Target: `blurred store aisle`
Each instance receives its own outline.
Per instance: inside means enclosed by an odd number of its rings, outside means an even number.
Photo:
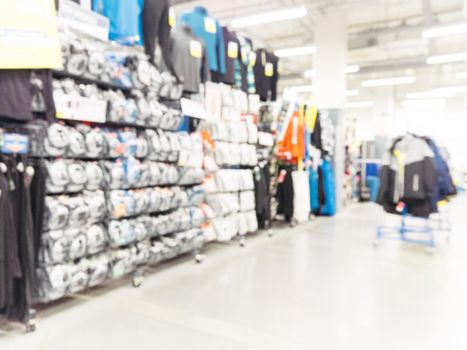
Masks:
[[[280,229],[272,239],[264,235],[250,239],[244,250],[233,244],[229,248],[208,247],[208,257],[203,265],[197,265],[188,258],[176,261],[151,272],[140,289],[134,289],[127,280],[118,288],[99,289],[82,297],[60,303],[40,313],[37,332],[25,335],[18,331],[0,333],[0,349],[5,350],[31,349],[59,350],[129,349],[137,345],[139,349],[300,349],[459,349],[467,347],[467,334],[463,328],[467,321],[467,278],[464,271],[467,261],[467,237],[464,231],[467,200],[460,197],[451,207],[454,232],[449,246],[441,239],[435,256],[427,255],[423,249],[394,242],[385,242],[376,250],[372,245],[376,224],[389,218],[374,204],[357,204],[331,220],[322,217],[319,221],[290,229]]]

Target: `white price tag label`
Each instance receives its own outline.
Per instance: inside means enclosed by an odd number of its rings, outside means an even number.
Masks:
[[[202,58],[202,43],[196,40],[191,40],[190,43],[190,55],[193,57],[198,58]]]
[[[215,19],[210,17],[206,17],[204,21],[205,29],[206,32],[214,34],[217,32],[217,26],[216,21]]]
[[[235,42],[232,41],[228,43],[228,48],[227,53],[229,58],[233,59],[237,59],[238,57],[238,44]]]
[[[176,13],[174,8],[172,7],[170,7],[169,10],[168,19],[168,23],[171,28],[174,28],[176,25]]]
[[[255,66],[257,58],[257,57],[256,53],[252,51],[253,52],[250,52],[249,57],[250,63],[249,61],[250,66]]]
[[[272,63],[266,63],[265,68],[265,76],[268,77],[272,77],[274,74],[274,67]]]

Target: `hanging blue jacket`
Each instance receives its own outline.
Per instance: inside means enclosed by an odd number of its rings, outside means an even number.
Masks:
[[[222,28],[219,22],[208,15],[207,11],[204,7],[198,6],[192,11],[181,14],[179,21],[180,24],[184,23],[190,26],[194,34],[205,42],[210,70],[218,73],[225,74],[226,70],[225,61],[225,50],[223,32]]]
[[[311,212],[316,214],[319,210],[319,194],[318,196],[319,187],[318,172],[316,171],[312,168],[310,168],[309,171],[309,175],[310,197],[310,204]]]
[[[92,5],[92,10],[108,18],[110,22],[110,30],[109,39],[125,43],[133,43],[141,46],[143,42],[142,27],[142,12],[144,0],[93,0]]]
[[[437,207],[437,202],[441,200],[445,199],[449,196],[456,195],[457,191],[451,176],[449,167],[441,152],[434,141],[429,138],[424,139],[434,154],[434,159],[436,167],[437,173],[437,182],[435,191],[434,202],[434,206]]]
[[[325,195],[325,202],[321,209],[321,214],[326,215],[333,216],[336,211],[336,201],[335,182],[334,175],[331,163],[327,160],[323,160],[322,168],[323,180],[323,184]]]

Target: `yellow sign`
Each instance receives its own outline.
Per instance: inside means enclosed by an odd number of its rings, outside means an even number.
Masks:
[[[218,31],[217,30],[216,20],[210,17],[206,17],[204,21],[205,29],[206,32],[214,34]]]
[[[190,43],[190,55],[193,57],[197,58],[201,58],[202,56],[202,43],[196,40],[191,40]]]
[[[56,13],[54,0],[0,0],[0,69],[28,69],[51,68],[61,68],[62,64],[60,46],[58,36]]]
[[[176,13],[174,8],[172,7],[169,8],[168,22],[170,27],[174,28],[176,25]]]
[[[232,41],[228,43],[228,48],[227,53],[229,58],[233,59],[237,59],[238,57],[238,44],[235,42]]]
[[[265,76],[268,77],[272,77],[274,74],[274,67],[272,63],[266,63],[265,68]]]

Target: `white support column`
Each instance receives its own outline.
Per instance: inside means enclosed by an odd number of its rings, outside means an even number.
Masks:
[[[314,62],[315,76],[314,80],[315,90],[315,98],[318,108],[331,109],[343,109],[345,102],[345,94],[347,83],[347,78],[345,73],[345,69],[347,62],[347,31],[346,14],[341,12],[324,15],[315,22],[315,44],[317,51],[314,57]]]
[[[336,146],[334,160],[334,164],[336,191],[336,210],[339,211],[342,207],[345,153],[344,117],[343,110],[346,98],[347,79],[345,69],[347,62],[347,25],[346,14],[343,12],[334,12],[321,16],[315,23],[315,43],[317,51],[315,55],[314,68],[316,73],[314,81],[315,90],[314,99],[317,106],[320,110],[328,110],[329,114],[332,118],[336,127]]]

